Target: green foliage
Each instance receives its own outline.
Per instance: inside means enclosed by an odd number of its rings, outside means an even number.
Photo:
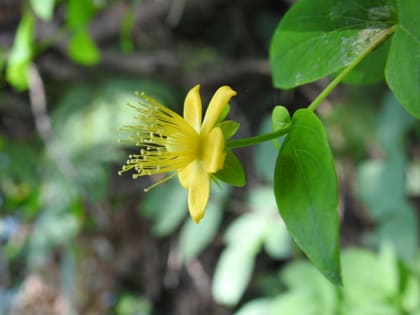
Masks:
[[[88,30],[88,24],[95,12],[95,8],[93,2],[90,0],[87,1],[83,0],[69,0],[67,16],[67,26],[73,33],[68,45],[68,49],[67,51],[70,57],[76,62],[85,65],[92,65],[98,63],[100,58],[100,54],[94,42],[90,36]]]
[[[290,240],[283,222],[276,217],[275,207],[276,208],[274,197],[270,189],[260,188],[252,191],[249,196],[248,203],[252,211],[245,213],[240,216],[230,225],[225,234],[225,241],[227,245],[220,258],[217,264],[214,276],[212,289],[213,295],[217,302],[227,305],[234,305],[238,303],[244,292],[250,280],[254,267],[257,253],[265,247],[266,251],[272,258],[277,259],[285,258],[291,255],[291,251]]]
[[[117,315],[134,315],[132,314],[141,315],[147,315],[151,314],[152,308],[150,301],[143,297],[139,297],[129,294],[123,294],[119,299],[115,311]]]
[[[226,150],[226,156],[223,169],[214,174],[216,178],[230,185],[238,187],[244,186],[246,183],[246,179],[244,170],[240,161],[230,150]]]
[[[273,37],[270,52],[270,60],[273,67],[273,82],[276,87],[290,88],[320,79],[337,71],[348,65],[373,43],[396,22],[395,4],[388,0],[343,0],[339,1],[331,0],[321,2],[310,0],[300,0],[288,11],[279,24]]]
[[[187,214],[187,195],[185,190],[174,180],[172,180],[158,189],[154,189],[147,193],[143,202],[139,206],[139,210],[147,217],[153,220],[152,232],[155,236],[160,237],[167,236],[175,230],[186,216]],[[165,195],[165,199],[161,197]]]
[[[392,95],[388,95],[384,102],[382,111],[378,116],[377,130],[376,137],[384,155],[383,159],[365,161],[358,168],[356,180],[356,189],[359,197],[366,207],[371,217],[378,222],[378,226],[372,233],[368,235],[367,240],[370,244],[376,245],[388,240],[394,245],[398,254],[407,261],[413,259],[418,245],[418,220],[415,210],[406,197],[406,176],[408,165],[405,149],[406,135],[415,123],[415,119],[403,110],[396,99]]]
[[[205,216],[202,220],[203,226],[195,224],[192,220],[188,219],[183,226],[180,235],[179,246],[182,259],[185,263],[188,263],[194,259],[205,250],[208,245],[213,241],[217,234],[223,219],[223,213],[225,202],[231,190],[224,184],[219,190],[215,187],[213,187],[210,201],[207,207]],[[186,208],[184,207],[184,213]]]
[[[329,282],[312,266],[306,262],[298,261],[290,264],[280,272],[280,280],[287,287],[286,291],[273,298],[258,299],[245,304],[235,315],[244,314],[256,307],[265,310],[264,314],[270,315],[279,314],[286,314],[301,315],[305,314],[320,315],[331,315],[335,314],[352,315],[391,314],[420,314],[420,280],[419,275],[415,269],[419,262],[410,267],[401,268],[391,246],[383,246],[380,254],[376,255],[368,251],[360,249],[347,249],[342,253],[343,275],[343,287],[335,287]]]
[[[100,58],[100,54],[95,44],[92,40],[89,34],[86,29],[82,29],[77,31],[72,37],[69,42],[68,51],[69,55],[74,61],[84,65],[92,65],[97,63]]]
[[[7,81],[19,90],[25,90],[28,86],[28,73],[31,60],[32,60],[34,47],[33,40],[34,42],[34,26],[35,20],[30,12],[26,11],[19,24],[12,49],[9,56],[7,64],[6,77]]]
[[[35,12],[37,16],[46,21],[50,21],[52,17],[54,12],[55,0],[41,0],[43,1],[35,0],[30,0],[30,3],[34,12]]]
[[[276,87],[285,88],[290,88],[314,81],[335,73],[343,68],[362,61],[346,81],[365,84],[375,82],[383,77],[384,67],[387,83],[401,103],[411,114],[418,118],[420,117],[420,78],[419,74],[420,60],[417,53],[420,51],[419,34],[416,20],[420,13],[420,9],[416,0],[402,1],[386,0],[373,0],[365,1],[359,0],[325,1],[321,3],[311,0],[300,0],[290,9],[279,24],[273,37],[270,52],[270,59],[273,70],[273,82]],[[385,40],[394,32],[391,42]],[[382,46],[376,51],[372,52],[378,45]]]
[[[293,116],[291,129],[284,141],[277,159],[274,177],[274,190],[279,210],[292,237],[311,260],[332,282],[337,284],[341,283],[339,258],[338,209],[338,193],[334,162],[322,124],[314,113],[306,109],[297,111]]]
[[[420,55],[420,33],[418,25],[418,18],[420,15],[420,7],[417,0],[398,0],[399,16],[399,22],[397,30],[393,38],[385,71],[387,82],[395,95],[408,112],[420,120]]]

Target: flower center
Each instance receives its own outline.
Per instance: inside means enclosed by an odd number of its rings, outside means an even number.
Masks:
[[[123,129],[131,134],[128,139],[129,142],[133,142],[140,147],[140,153],[130,155],[128,160],[119,173],[134,169],[137,173],[133,174],[133,178],[146,175],[150,175],[178,170],[185,167],[199,156],[200,140],[199,136],[195,130],[180,116],[171,110],[163,106],[153,99],[148,97],[143,92],[140,96],[139,106],[131,106],[139,113],[136,117],[138,124],[131,126],[127,126]]]

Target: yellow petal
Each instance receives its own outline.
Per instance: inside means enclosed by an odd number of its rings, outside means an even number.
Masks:
[[[205,171],[200,162],[197,161],[193,163],[193,169],[188,195],[188,205],[190,214],[194,222],[198,224],[204,215],[205,211],[208,201],[210,193],[210,179],[209,174]]]
[[[205,135],[209,133],[216,123],[220,115],[232,97],[237,94],[236,91],[232,90],[229,86],[221,86],[216,92],[213,96],[210,102],[204,118],[204,121],[200,133]]]
[[[202,117],[202,104],[201,97],[199,93],[200,86],[196,85],[188,92],[184,102],[184,111],[183,115],[185,120],[197,131],[199,131],[201,125]]]
[[[190,185],[192,173],[194,168],[193,167],[195,163],[194,161],[193,163],[191,163],[182,169],[178,171],[178,178],[181,185],[186,189],[188,189]]]
[[[226,155],[224,149],[225,143],[223,133],[220,127],[215,127],[217,128],[213,128],[203,141],[202,156],[203,163],[205,168],[208,173],[214,173],[223,168],[225,157]]]

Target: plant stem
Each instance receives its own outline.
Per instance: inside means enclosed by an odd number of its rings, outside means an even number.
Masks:
[[[396,25],[393,26],[383,31],[374,42],[363,51],[336,77],[329,84],[312,102],[308,107],[309,110],[314,111],[320,104],[332,91],[345,77],[347,75],[363,60],[376,48],[382,43],[391,35],[396,31]]]
[[[226,147],[230,149],[238,148],[243,147],[254,145],[263,142],[275,139],[279,137],[288,133],[290,129],[291,125],[292,124],[288,124],[287,126],[283,128],[270,133],[265,134],[258,136],[251,137],[234,140],[227,141],[226,143]]]

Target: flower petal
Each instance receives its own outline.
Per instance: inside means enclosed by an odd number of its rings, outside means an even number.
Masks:
[[[209,173],[214,173],[223,168],[223,166],[226,155],[225,150],[224,152],[225,142],[223,132],[220,126],[212,129],[208,135],[203,139],[202,158],[204,164],[205,170]]]
[[[196,161],[193,165],[193,170],[189,189],[188,198],[188,205],[190,214],[194,222],[198,224],[204,215],[205,211],[208,201],[210,193],[210,178],[209,174],[205,171],[200,162]]]
[[[195,163],[196,162],[193,162],[191,163],[182,169],[178,171],[178,178],[181,185],[186,189],[188,189],[190,185],[192,174],[194,168],[193,167]]]
[[[211,100],[205,115],[203,124],[200,133],[205,135],[209,133],[214,126],[218,120],[220,115],[232,97],[237,94],[236,91],[232,90],[230,86],[222,86],[216,91]]]
[[[202,104],[201,97],[199,93],[200,86],[196,85],[188,92],[184,102],[184,110],[183,115],[185,120],[197,131],[201,130],[200,129],[202,118]]]

